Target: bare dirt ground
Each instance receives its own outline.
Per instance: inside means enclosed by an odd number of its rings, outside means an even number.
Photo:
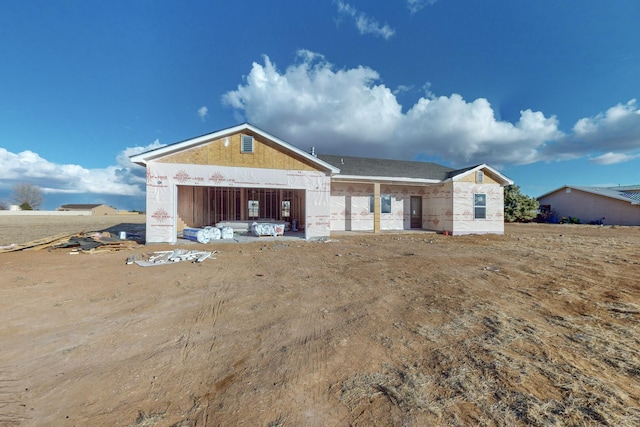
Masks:
[[[186,262],[145,268],[124,263],[128,255],[176,247],[153,245],[128,251],[72,255],[66,250],[23,251],[0,254],[0,425],[111,426],[313,426],[431,425],[474,426],[633,426],[640,425],[640,228],[630,227],[507,224],[505,236],[447,236],[425,233],[373,234],[341,234],[324,243],[273,239],[243,244],[189,246],[217,250],[215,258],[196,264]],[[0,244],[8,244],[23,234],[9,236],[3,227]],[[58,233],[60,224],[51,224],[41,237]]]

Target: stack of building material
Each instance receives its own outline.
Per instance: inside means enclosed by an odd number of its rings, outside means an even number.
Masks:
[[[212,256],[216,252],[204,251],[197,251],[180,249],[169,251],[158,251],[151,254],[144,254],[132,256],[127,259],[127,264],[136,264],[143,267],[155,266],[167,264],[171,264],[185,261],[189,261],[195,263],[200,263]]]

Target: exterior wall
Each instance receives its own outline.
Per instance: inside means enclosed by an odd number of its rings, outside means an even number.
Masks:
[[[391,213],[380,215],[381,230],[400,230],[411,229],[410,218],[410,196],[421,196],[423,200],[422,211],[422,229],[442,232],[446,231],[455,235],[464,234],[504,233],[504,201],[503,188],[497,183],[475,184],[475,178],[472,182],[461,181],[419,186],[381,185],[381,195],[391,194]],[[373,184],[333,182],[331,193],[331,231],[374,231],[374,214],[370,213],[369,202],[370,195],[373,194]],[[486,219],[474,219],[474,196],[477,193],[487,194]]]
[[[453,226],[451,230],[454,235],[469,234],[504,234],[504,192],[503,187],[497,184],[477,184],[463,181],[453,182]],[[487,198],[486,209],[486,219],[474,219],[474,194],[486,194]]]
[[[300,189],[305,190],[305,235],[307,239],[326,237],[330,235],[329,205],[330,193],[330,177],[326,173],[315,171],[263,169],[255,168],[151,162],[147,165],[147,206],[146,239],[148,243],[177,242],[177,185],[213,187],[274,188]]]
[[[95,215],[110,215],[117,214],[117,209],[114,208],[109,206],[104,205],[100,205],[92,209],[92,214]]]
[[[453,189],[453,184],[449,182],[430,186],[425,188],[425,199],[423,205],[423,215],[426,216],[426,229],[440,232],[453,230],[453,205],[452,201]]]
[[[254,135],[249,132],[234,134],[228,137],[217,139],[205,144],[170,155],[157,161],[161,163],[193,164],[206,165],[231,166],[270,169],[295,170],[318,170],[302,158],[298,158],[290,152],[286,152],[279,146],[274,144],[258,135]],[[242,134],[254,136],[254,153],[241,153],[241,138]]]
[[[374,192],[374,183],[356,183],[335,182],[331,183],[331,231],[374,231],[374,213],[370,212],[370,197]],[[391,195],[391,213],[380,213],[380,231],[411,229],[410,216],[410,196],[425,196],[425,187],[411,186],[387,185],[381,184],[380,195]],[[425,228],[425,210],[423,205],[423,228]]]
[[[84,207],[79,206],[77,207],[63,207],[56,209],[61,211],[78,212],[89,211],[93,215],[114,215],[118,213],[117,209],[110,206],[104,205],[98,205],[91,208],[89,207],[94,205],[84,205]]]
[[[579,218],[582,223],[587,223],[598,220],[602,220],[603,224],[614,225],[629,225],[636,226],[640,225],[640,205],[633,205],[628,202],[621,201],[598,195],[589,193],[574,189],[567,193],[565,187],[544,197],[538,199],[540,205],[550,205],[552,211],[556,216],[558,220],[564,217],[574,217]]]
[[[369,204],[370,196],[374,191],[374,187],[373,183],[346,183],[334,182],[331,185],[330,202],[330,227],[332,231],[372,231],[374,226],[374,214],[369,212]]]

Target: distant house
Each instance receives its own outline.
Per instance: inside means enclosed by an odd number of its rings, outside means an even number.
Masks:
[[[232,221],[249,222],[272,221],[289,222],[304,233],[306,239],[329,237],[332,231],[430,230],[450,233],[454,235],[492,233],[502,234],[504,230],[504,203],[503,186],[514,182],[485,163],[457,170],[433,163],[356,157],[321,155],[304,151],[245,122],[240,125],[131,156],[133,162],[145,167],[147,176],[146,235],[147,242],[176,242],[178,234],[186,227],[199,227]]]
[[[538,197],[541,211],[547,212],[553,221],[561,221],[563,217],[568,218],[572,217],[579,219],[581,223],[599,223],[613,225],[625,225],[636,226],[640,225],[640,185],[608,187],[574,186],[566,185]]]
[[[103,204],[67,204],[59,207],[55,210],[62,211],[91,211],[92,215],[110,215],[119,213],[117,209]]]

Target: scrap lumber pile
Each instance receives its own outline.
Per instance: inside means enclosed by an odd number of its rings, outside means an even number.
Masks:
[[[185,261],[189,261],[195,263],[200,263],[209,258],[217,251],[200,251],[180,249],[175,250],[167,251],[161,251],[139,255],[130,256],[127,260],[127,264],[136,264],[143,267],[156,266],[158,265],[169,264]]]
[[[27,250],[39,250],[46,249],[49,251],[61,249],[70,249],[72,253],[92,253],[116,251],[135,248],[139,246],[139,243],[133,240],[124,240],[117,237],[108,232],[82,232],[78,233],[70,234],[63,233],[32,241],[20,244],[15,244],[0,248],[0,253]]]

